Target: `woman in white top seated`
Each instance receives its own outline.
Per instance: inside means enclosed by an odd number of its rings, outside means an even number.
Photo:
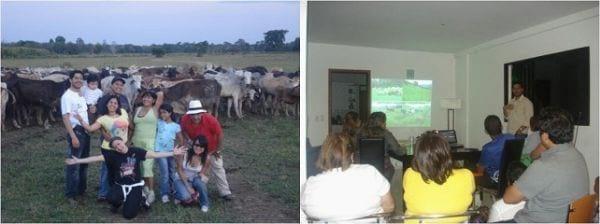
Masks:
[[[193,142],[191,151],[190,149],[187,154],[176,156],[176,162],[177,172],[180,178],[180,179],[174,181],[174,186],[176,189],[176,193],[175,197],[184,205],[188,205],[198,200],[202,212],[208,212],[209,206],[208,190],[207,189],[206,183],[208,179],[205,173],[209,168],[210,163],[207,159],[208,151],[207,149],[208,145],[208,141],[204,135],[199,135]]]
[[[308,217],[324,221],[339,221],[355,219],[379,213],[391,212],[394,208],[394,200],[390,192],[390,185],[386,179],[381,175],[377,169],[370,165],[364,164],[352,164],[353,152],[349,147],[350,141],[345,135],[337,134],[331,134],[326,139],[321,149],[320,155],[316,165],[323,172],[315,176],[310,177],[302,187],[301,198],[301,205],[302,209]]]

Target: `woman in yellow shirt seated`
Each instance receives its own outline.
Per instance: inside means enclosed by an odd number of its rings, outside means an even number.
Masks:
[[[404,174],[403,185],[405,191],[404,196],[407,210],[405,215],[446,215],[459,214],[465,212],[471,204],[473,198],[472,194],[475,188],[474,179],[472,172],[466,169],[453,169],[453,164],[450,151],[450,146],[444,138],[433,132],[425,132],[419,139],[416,144],[416,151],[410,167]],[[460,222],[467,221],[468,217],[458,217],[456,218],[434,219],[423,219],[424,222]],[[420,221],[417,219],[406,219],[407,222],[415,222]]]

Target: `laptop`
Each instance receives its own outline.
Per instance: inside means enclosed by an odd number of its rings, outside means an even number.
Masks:
[[[448,142],[452,150],[453,149],[458,149],[463,148],[465,147],[461,144],[458,144],[455,130],[439,130],[438,133],[439,134]]]

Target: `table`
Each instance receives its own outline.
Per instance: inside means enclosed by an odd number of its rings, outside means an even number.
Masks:
[[[460,149],[456,149],[451,151],[452,158],[455,163],[456,167],[466,168],[472,171],[475,171],[477,162],[478,162],[481,154],[481,151],[476,148],[464,148]],[[403,169],[406,170],[411,164],[412,158],[413,160],[413,155],[397,155],[392,151],[388,151],[390,157],[397,159],[403,163]]]

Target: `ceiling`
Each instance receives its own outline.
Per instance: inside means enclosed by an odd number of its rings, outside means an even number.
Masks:
[[[308,1],[308,41],[312,42],[371,47],[436,52],[455,53],[500,37],[549,21],[591,8],[598,7],[598,2],[320,2]]]

